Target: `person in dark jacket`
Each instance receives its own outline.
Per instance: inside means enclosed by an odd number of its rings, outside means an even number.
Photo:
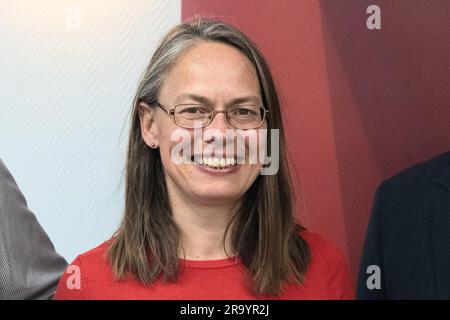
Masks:
[[[357,286],[357,299],[450,299],[450,151],[425,162],[408,169],[382,183],[376,193],[372,215],[369,223],[362,255]]]
[[[68,263],[63,258],[57,254],[50,240],[32,212],[28,209],[26,201],[9,171],[0,159],[0,300],[27,299],[51,299],[55,292],[57,284]]]

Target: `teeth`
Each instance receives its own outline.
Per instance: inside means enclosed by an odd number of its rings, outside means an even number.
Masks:
[[[231,166],[235,165],[236,162],[234,158],[227,158],[226,160],[226,164],[227,166]]]
[[[234,158],[221,158],[221,159],[213,157],[214,158],[205,158],[207,157],[200,159],[199,164],[205,166],[212,167],[216,169],[222,169],[226,167],[233,166],[237,163],[236,162]]]

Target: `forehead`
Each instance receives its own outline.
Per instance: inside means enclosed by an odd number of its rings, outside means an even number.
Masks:
[[[182,55],[172,67],[166,76],[161,91],[161,95],[177,96],[179,93],[196,94],[206,96],[213,100],[217,100],[244,95],[259,95],[259,81],[255,68],[246,56],[237,49],[229,45],[217,42],[211,42],[201,41]]]

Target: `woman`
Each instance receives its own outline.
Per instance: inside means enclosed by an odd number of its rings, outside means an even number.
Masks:
[[[111,240],[77,257],[59,282],[56,299],[244,299],[267,298],[290,299],[353,299],[353,292],[344,257],[336,248],[319,236],[305,230],[296,222],[286,157],[282,122],[278,98],[267,64],[255,45],[241,32],[222,22],[212,19],[197,18],[173,28],[164,38],[151,59],[135,96],[126,168],[125,213],[120,228]],[[262,174],[263,161],[252,161],[251,135],[241,138],[243,133],[257,133],[259,147],[271,147],[272,142],[265,144],[259,134],[265,130],[278,133],[279,167],[276,174]],[[245,153],[233,152],[240,141]],[[223,137],[225,145],[232,148],[220,148]],[[230,138],[229,131],[237,133]]]

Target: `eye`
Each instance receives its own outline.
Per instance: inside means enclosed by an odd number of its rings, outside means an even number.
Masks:
[[[240,115],[248,115],[250,111],[249,110],[244,108],[241,108],[237,110],[237,113]]]
[[[196,115],[207,114],[208,112],[208,110],[206,106],[198,105],[180,105],[178,108],[177,112],[181,114],[192,115]]]
[[[231,114],[234,116],[245,117],[252,117],[258,114],[258,107],[252,106],[239,106],[241,107],[237,107],[231,110]]]
[[[199,109],[195,107],[190,107],[192,108],[188,108],[184,110],[185,113],[189,113],[194,114],[200,111],[199,110]]]

